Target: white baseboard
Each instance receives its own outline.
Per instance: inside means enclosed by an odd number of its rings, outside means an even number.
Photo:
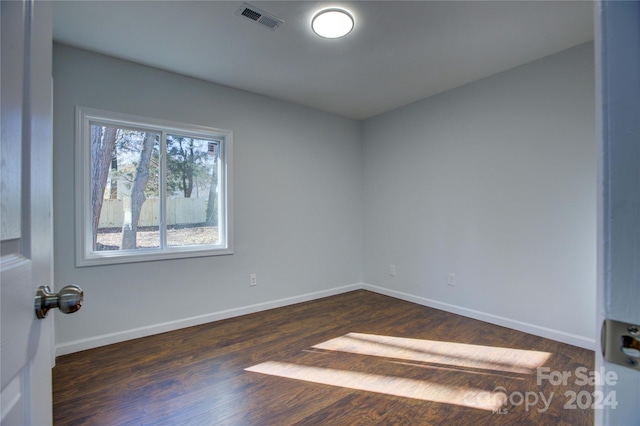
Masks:
[[[520,331],[545,338],[580,347],[591,350],[596,350],[596,343],[595,339],[564,332],[495,315],[471,309],[438,301],[409,294],[372,285],[363,283],[362,288],[367,290],[403,300],[411,302],[482,321]]]
[[[189,327],[248,314],[331,296],[364,288],[360,282],[350,285],[271,301],[221,311],[193,317],[117,332],[73,341],[56,345],[55,355],[59,356],[121,342]]]
[[[490,323],[591,350],[596,350],[596,343],[594,339],[519,321],[467,308],[364,283],[357,283],[349,285],[321,291],[221,311],[183,319],[87,338],[56,345],[55,355],[59,356],[107,345],[175,330],[239,316],[340,294],[359,289],[363,289],[452,313]]]

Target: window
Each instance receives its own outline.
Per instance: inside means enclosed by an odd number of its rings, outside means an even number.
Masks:
[[[81,266],[227,254],[232,254],[232,232],[231,219],[232,197],[232,132],[218,129],[133,116],[81,107],[76,109],[76,264]]]

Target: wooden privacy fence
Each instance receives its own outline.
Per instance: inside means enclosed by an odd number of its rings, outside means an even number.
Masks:
[[[193,224],[202,223],[206,221],[207,200],[199,198],[171,198],[167,200],[166,212],[167,218],[167,225],[186,224]],[[129,210],[130,203],[128,199],[123,200],[113,199],[105,199],[103,202],[98,228],[121,228],[125,218],[125,210]],[[159,199],[147,199],[144,203],[142,207],[138,226],[158,226],[159,222]]]

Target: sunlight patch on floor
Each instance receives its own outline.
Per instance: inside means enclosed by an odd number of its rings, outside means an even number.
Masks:
[[[474,375],[493,375],[516,380],[523,380],[525,375],[531,375],[553,355],[547,352],[408,338],[358,333],[349,333],[343,336],[312,346],[309,352],[330,353],[345,353],[384,358],[389,362],[416,367],[459,372]],[[494,411],[503,405],[505,394],[485,391],[468,385],[448,385],[403,377],[304,365],[282,362],[270,361],[245,369],[247,371],[329,385],[396,396]]]
[[[426,381],[383,375],[379,375],[360,372],[308,366],[281,362],[269,361],[246,369],[246,371],[322,384],[409,398],[457,405],[485,410],[494,411],[503,405],[504,400],[500,398],[501,394],[496,394],[488,398],[470,398],[470,396],[486,393],[479,389],[472,388],[468,386],[450,386],[432,383]]]
[[[532,374],[550,358],[551,353],[538,351],[516,349],[437,341],[358,333],[349,333],[343,336],[313,346],[313,348],[325,350],[429,363],[523,374]]]

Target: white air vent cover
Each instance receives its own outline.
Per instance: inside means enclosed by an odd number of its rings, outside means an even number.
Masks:
[[[276,29],[285,22],[281,19],[276,17],[258,8],[247,3],[243,3],[240,7],[235,13],[237,15],[258,23],[272,30]]]

